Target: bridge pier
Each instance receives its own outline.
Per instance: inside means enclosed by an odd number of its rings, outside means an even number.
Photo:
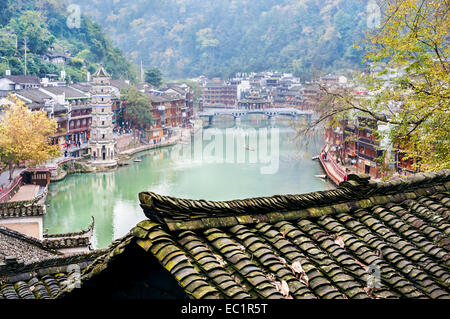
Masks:
[[[275,115],[268,115],[268,120],[271,124],[275,123]]]

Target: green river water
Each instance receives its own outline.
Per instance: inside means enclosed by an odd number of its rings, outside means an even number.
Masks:
[[[235,125],[233,121],[224,120],[214,124],[212,128],[203,130],[203,136],[218,134],[210,140],[197,139],[190,144],[183,144],[184,153],[178,148],[166,148],[138,153],[133,157],[142,160],[109,172],[70,175],[64,180],[50,185],[47,203],[47,213],[44,217],[44,226],[50,234],[79,231],[86,228],[91,223],[91,216],[95,217],[94,240],[94,248],[105,248],[114,240],[123,236],[140,221],[146,219],[139,205],[138,193],[142,191],[152,191],[160,194],[195,199],[220,200],[240,199],[249,197],[304,193],[331,188],[326,182],[314,175],[324,174],[318,161],[313,161],[312,157],[318,154],[324,143],[324,136],[297,137],[291,121],[280,121],[270,123],[264,119],[243,120]],[[227,131],[243,138],[235,140],[234,154],[226,147],[231,135],[224,135]],[[263,147],[258,143],[267,136],[267,153],[272,155],[264,162],[260,159]],[[257,136],[257,144],[253,144],[250,136]],[[192,154],[185,150],[192,146]],[[222,144],[216,144],[216,140],[223,140]],[[238,143],[247,137],[243,145]],[[200,146],[200,154],[194,145]],[[207,154],[217,156],[211,159]],[[217,151],[221,146],[223,151]]]

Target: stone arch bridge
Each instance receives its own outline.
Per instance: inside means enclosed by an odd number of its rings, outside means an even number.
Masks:
[[[310,124],[315,111],[310,110],[301,110],[294,108],[268,108],[266,109],[217,109],[204,111],[197,114],[198,117],[208,118],[209,124],[212,124],[213,119],[216,117],[226,115],[233,116],[235,120],[247,115],[252,114],[261,114],[266,115],[268,119],[273,119],[277,116],[289,116],[295,118],[301,117],[305,117]]]

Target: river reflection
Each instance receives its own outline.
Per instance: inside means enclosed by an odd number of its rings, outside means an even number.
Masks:
[[[318,154],[324,142],[324,136],[314,135],[307,138],[295,138],[296,133],[291,127],[292,123],[286,122],[269,123],[265,120],[257,119],[247,119],[238,124],[225,120],[214,124],[211,128],[224,132],[228,128],[247,138],[244,143],[246,158],[243,163],[226,161],[227,151],[223,152],[223,163],[204,158],[197,158],[193,156],[175,156],[174,152],[180,153],[180,149],[168,148],[141,153],[135,157],[143,160],[110,172],[72,175],[59,183],[50,184],[47,213],[44,217],[44,228],[48,228],[49,233],[71,232],[86,228],[91,220],[91,216],[95,216],[94,244],[95,248],[105,248],[114,240],[124,235],[140,221],[145,218],[138,201],[138,193],[147,190],[161,194],[195,199],[226,200],[259,196],[268,196],[276,194],[303,193],[327,189],[329,185],[314,175],[323,174],[318,161],[311,161],[312,157]],[[261,174],[261,168],[268,165],[265,163],[248,161],[251,152],[259,152],[259,149],[252,149],[248,139],[252,132],[275,127],[279,132],[278,141],[279,152],[277,170],[272,174]],[[211,146],[213,139],[202,141],[203,151]],[[268,145],[272,142],[273,136],[268,135]],[[236,154],[242,149],[236,145]],[[183,148],[192,146],[188,144]]]

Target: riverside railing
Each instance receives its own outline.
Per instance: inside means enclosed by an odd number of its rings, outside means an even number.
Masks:
[[[326,172],[328,177],[333,180],[335,184],[339,185],[339,183],[346,180],[347,179],[347,175],[345,171],[341,168],[338,165],[332,157],[327,154],[327,160],[325,161],[322,157],[322,156],[325,152],[325,145],[320,154],[319,159]],[[332,170],[330,169],[329,165],[331,166]]]
[[[17,192],[22,185],[23,183],[23,177],[20,175],[14,178],[9,184],[9,185],[4,188],[0,193],[0,203],[9,201]]]

